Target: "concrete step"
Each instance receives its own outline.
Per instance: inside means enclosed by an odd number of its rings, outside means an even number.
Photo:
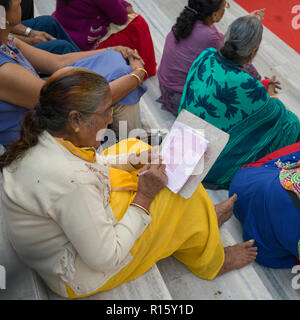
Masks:
[[[172,300],[172,297],[167,287],[159,270],[155,264],[153,267],[140,277],[110,290],[96,294],[90,297],[79,299],[82,300]],[[49,291],[48,292],[50,300],[66,300],[60,297]]]

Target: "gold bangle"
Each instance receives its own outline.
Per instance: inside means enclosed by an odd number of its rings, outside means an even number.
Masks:
[[[145,69],[140,67],[140,68],[135,69],[134,71],[139,71],[137,70],[144,71],[147,77],[148,77],[148,73]]]
[[[150,213],[147,209],[140,205],[136,203],[133,202],[129,205],[137,207],[143,210],[144,211],[150,216]]]
[[[134,77],[139,81],[139,86],[142,82],[142,81],[140,77],[134,73],[130,73],[130,75]]]
[[[271,96],[270,97],[270,98],[274,98],[279,99],[277,96],[273,95]]]

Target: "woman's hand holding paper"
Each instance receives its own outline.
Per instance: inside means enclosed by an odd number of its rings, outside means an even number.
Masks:
[[[157,164],[149,164],[144,167],[141,173],[147,170],[146,174],[141,175],[139,179],[138,188],[136,196],[134,202],[139,204],[147,209],[149,208],[151,203],[157,194],[166,186],[168,182],[168,178],[165,171],[166,166],[162,163],[162,159],[160,156]]]

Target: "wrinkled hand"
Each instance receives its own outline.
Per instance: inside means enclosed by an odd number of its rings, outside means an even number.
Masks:
[[[271,79],[270,79],[267,77],[264,78],[270,80],[268,87],[267,91],[270,96],[273,95],[275,95],[279,92],[276,90],[281,90],[282,88],[281,89],[281,84],[280,82],[276,80],[276,76],[272,76]]]
[[[141,60],[141,61],[144,65],[144,61],[143,60],[138,53],[138,51],[136,50],[131,49],[127,47],[121,46],[116,46],[111,48],[112,49],[120,53],[121,53],[124,58],[125,59],[129,59],[131,57],[135,58],[133,59]]]
[[[133,7],[130,5],[126,7],[126,9],[128,14],[134,13]]]
[[[261,21],[264,19],[265,11],[265,9],[259,9],[261,10],[256,10],[251,13],[250,14],[255,17]]]
[[[29,37],[31,44],[34,45],[39,43],[44,42],[51,40],[56,40],[56,38],[45,32],[35,30],[31,30]]]
[[[135,58],[131,55],[129,55],[128,59],[130,67],[131,67],[133,71],[134,71],[139,68],[144,68],[144,65],[143,60],[137,59]],[[144,72],[143,74],[143,78],[145,76]]]
[[[167,185],[168,179],[167,175],[165,171],[166,165],[162,163],[162,159],[160,156],[157,164],[149,164],[144,167],[140,172],[141,173],[147,170],[147,172],[139,177],[139,181],[138,186],[137,195],[145,198],[152,201],[157,194]]]

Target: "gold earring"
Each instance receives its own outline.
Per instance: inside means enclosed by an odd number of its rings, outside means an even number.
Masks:
[[[75,133],[79,133],[80,131],[81,130],[77,127],[75,130]]]

